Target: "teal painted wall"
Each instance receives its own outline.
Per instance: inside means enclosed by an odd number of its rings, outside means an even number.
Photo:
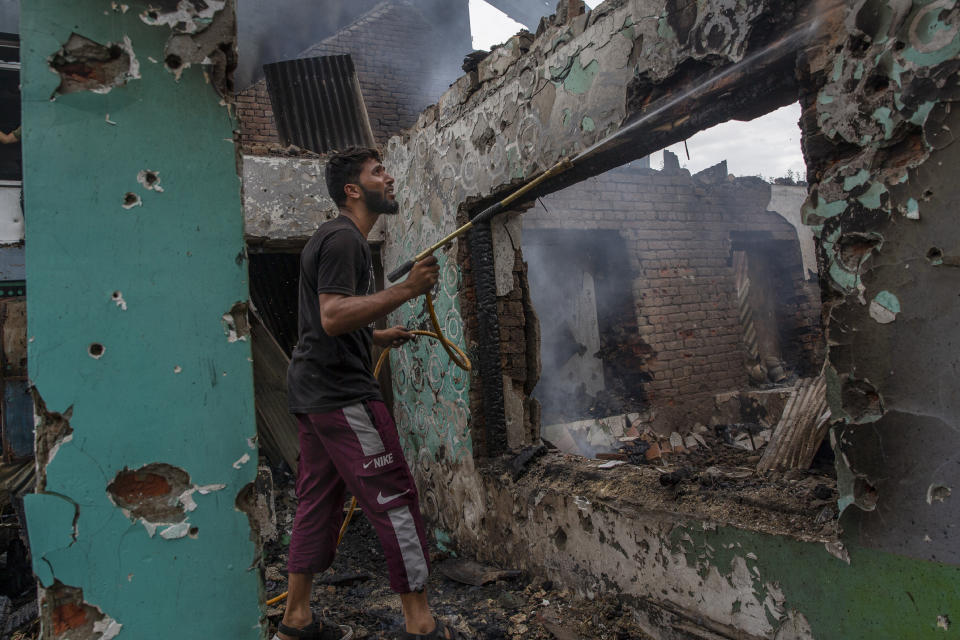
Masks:
[[[242,213],[233,144],[234,121],[198,65],[185,70],[179,80],[163,66],[164,46],[172,32],[166,25],[149,26],[139,17],[148,4],[131,1],[129,11],[111,10],[110,3],[36,0],[21,8],[24,179],[27,222],[29,376],[50,412],[71,411],[72,438],[62,443],[47,468],[46,493],[29,496],[26,505],[35,570],[44,588],[57,581],[83,590],[85,601],[122,625],[120,638],[261,638],[258,572],[250,569],[257,556],[246,515],[234,508],[235,495],[256,476],[255,428],[249,342],[228,340],[221,318],[236,302],[248,299]],[[196,491],[182,503],[196,502],[186,519],[197,535],[167,539],[127,517],[108,497],[107,486],[119,471],[158,462],[186,470]],[[60,81],[47,62],[73,32],[103,44],[129,39],[142,76],[102,94],[87,91],[50,98]],[[141,170],[157,171],[163,191],[147,190],[136,179]],[[126,192],[138,194],[143,204],[126,210],[122,205]],[[89,356],[87,347],[96,341],[106,348],[99,360]],[[119,290],[126,308],[111,296]]]
[[[783,610],[803,613],[813,637],[822,640],[960,638],[960,627],[947,621],[956,620],[960,591],[960,567],[918,560],[858,546],[848,547],[849,563],[831,556],[822,544],[801,542],[784,537],[723,527],[703,527],[692,524],[677,527],[671,534],[672,553],[682,552],[688,565],[697,568],[704,577],[713,567],[733,586],[735,559],[741,559],[752,577],[750,591],[762,602],[767,602],[766,615],[775,629],[781,624],[769,604],[776,599]],[[768,593],[768,584],[777,585],[780,594]]]

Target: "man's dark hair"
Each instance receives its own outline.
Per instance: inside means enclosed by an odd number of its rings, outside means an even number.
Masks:
[[[328,159],[325,171],[325,179],[329,194],[338,207],[344,206],[346,202],[346,195],[344,191],[345,184],[357,184],[364,164],[371,158],[381,163],[381,155],[377,149],[361,147],[352,147],[332,154]]]

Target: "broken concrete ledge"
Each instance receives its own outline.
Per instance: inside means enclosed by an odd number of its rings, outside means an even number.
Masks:
[[[484,463],[478,470],[486,505],[480,536],[458,535],[457,539],[475,541],[461,551],[498,566],[516,568],[563,584],[587,597],[614,592],[654,638],[674,640],[682,638],[865,639],[882,629],[886,637],[935,637],[937,619],[957,601],[960,570],[942,564],[922,562],[862,547],[846,548],[835,538],[781,530],[791,522],[789,516],[739,505],[733,498],[709,515],[680,503],[669,492],[648,490],[656,470],[624,466],[599,470],[597,462],[551,452],[536,462],[518,482],[514,482],[502,461]],[[854,603],[868,595],[872,601],[884,601],[883,608]]]

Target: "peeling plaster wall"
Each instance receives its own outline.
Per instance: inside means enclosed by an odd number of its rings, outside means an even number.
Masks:
[[[487,501],[487,540],[498,540],[498,545],[481,544],[468,549],[487,561],[526,570],[566,585],[587,596],[614,591],[657,639],[721,638],[791,640],[846,640],[876,638],[950,638],[957,633],[937,627],[938,617],[955,611],[960,594],[960,570],[943,564],[912,561],[902,556],[859,548],[849,549],[849,563],[832,555],[823,542],[797,540],[760,531],[747,531],[719,522],[670,513],[626,496],[615,487],[626,479],[611,471],[597,471],[591,461],[562,461],[555,455],[544,458],[537,477],[525,477],[515,484],[497,464],[484,469],[484,495]]]
[[[242,159],[244,227],[246,238],[251,243],[267,242],[274,243],[286,241],[302,243],[311,237],[319,225],[337,216],[338,210],[328,193],[324,177],[326,162],[324,157],[314,158],[286,158],[243,155]],[[384,222],[378,222],[368,236],[368,241],[374,243],[383,241]]]
[[[960,516],[960,502],[949,493],[960,484],[960,306],[956,295],[960,285],[960,239],[955,216],[960,200],[956,176],[960,155],[954,132],[960,127],[960,9],[950,1],[910,2],[863,0],[849,4],[832,26],[833,39],[807,53],[810,92],[804,99],[801,123],[811,188],[803,213],[817,235],[826,312],[829,398],[833,414],[844,421],[835,433],[842,506],[842,527],[860,544],[921,559],[960,564],[956,524]]]
[[[545,569],[552,578],[588,591],[621,590],[642,600],[655,637],[690,637],[690,628],[705,626],[721,637],[828,638],[951,637],[960,632],[938,623],[957,615],[957,548],[954,537],[957,434],[957,269],[960,253],[951,213],[957,208],[955,130],[959,43],[957,7],[946,0],[903,2],[871,0],[848,3],[819,23],[826,42],[812,46],[785,67],[754,69],[725,83],[738,88],[708,100],[688,97],[659,130],[634,129],[615,149],[547,186],[548,190],[644,155],[656,147],[736,114],[749,118],[801,97],[805,150],[811,186],[803,220],[814,228],[829,319],[831,407],[847,423],[835,432],[843,508],[858,502],[844,513],[842,543],[807,543],[730,526],[718,527],[641,503],[618,506],[576,497],[608,490],[608,481],[595,474],[578,487],[541,481],[529,486],[511,484],[503,468],[475,465],[465,444],[472,438],[469,412],[454,414],[425,438],[415,434],[423,422],[400,419],[412,463],[440,538],[494,563]],[[798,4],[773,0],[741,3],[734,12],[718,1],[684,5],[643,0],[610,0],[586,15],[543,23],[537,36],[517,35],[461,79],[401,137],[390,139],[386,162],[396,177],[403,215],[389,221],[385,254],[387,271],[454,229],[474,207],[617,129],[647,103],[681,93],[713,66],[741,61],[790,28]],[[426,415],[450,393],[403,390],[396,411]],[[473,270],[484,268],[505,289],[505,270],[495,271],[494,255],[508,256],[506,229],[497,229],[490,255],[470,255]],[[449,250],[441,256],[445,276],[442,291],[457,311],[466,298],[454,287],[461,266]],[[421,345],[393,369],[420,376],[434,352]],[[411,325],[424,318],[417,303],[398,310],[391,321]],[[494,405],[479,403],[476,420],[494,421]],[[490,335],[467,334],[472,353]],[[677,630],[666,613],[686,619],[687,631]],[[455,320],[453,334],[461,341],[462,324]]]
[[[40,580],[44,638],[262,638],[257,550],[246,514],[235,509],[235,498],[257,475],[250,344],[243,332],[247,277],[231,112],[217,92],[226,85],[233,48],[233,3],[207,2],[175,35],[163,12],[143,2],[120,4],[39,0],[24,5],[21,12],[25,200],[29,202],[27,274],[32,286],[28,301],[29,373],[35,387],[40,491],[25,500],[35,572]],[[103,92],[80,90],[50,99],[61,80],[47,62],[74,33],[99,44],[127,42],[140,72]],[[211,45],[209,60],[185,60],[174,70],[164,55],[194,38],[194,52]],[[99,74],[100,62],[90,58],[73,73]],[[185,1],[176,10],[190,14]]]
[[[243,200],[245,216],[245,234],[250,238],[288,239],[310,237],[321,223],[336,216],[337,208],[327,192],[324,176],[325,162],[319,159],[308,159],[250,156],[246,154],[243,158]]]

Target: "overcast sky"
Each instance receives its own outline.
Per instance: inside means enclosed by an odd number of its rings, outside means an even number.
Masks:
[[[793,104],[746,123],[731,121],[701,132],[687,140],[690,157],[688,161],[683,142],[668,148],[678,156],[681,165],[694,173],[726,159],[729,173],[739,176],[761,175],[770,179],[787,175],[788,170],[805,180],[805,169],[800,148],[800,131],[797,123],[800,116],[799,104]],[[524,27],[482,0],[469,0],[470,18],[474,48],[487,50],[493,45],[503,42]],[[651,166],[658,169],[662,167],[662,151],[651,156]],[[591,8],[599,4],[598,0],[585,2]]]

